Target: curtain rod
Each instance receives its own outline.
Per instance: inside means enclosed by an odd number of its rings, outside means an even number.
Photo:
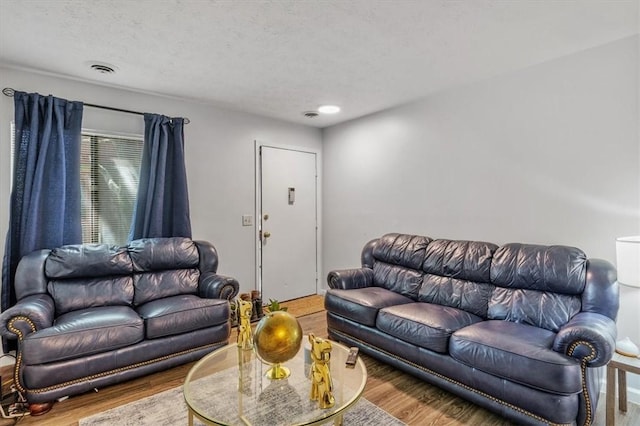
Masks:
[[[102,109],[113,111],[133,114],[140,115],[144,115],[144,113],[136,111],[112,107],[100,105],[87,103],[83,103],[84,106],[92,107]],[[12,88],[5,88],[1,91],[5,96],[12,97],[14,96],[15,90]],[[184,118],[184,123],[189,125],[190,121],[189,118]]]

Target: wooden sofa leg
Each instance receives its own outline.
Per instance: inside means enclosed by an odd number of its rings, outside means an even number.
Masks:
[[[46,402],[44,403],[39,403],[29,404],[29,409],[31,417],[32,416],[39,416],[45,414],[50,411],[53,405],[53,402]]]

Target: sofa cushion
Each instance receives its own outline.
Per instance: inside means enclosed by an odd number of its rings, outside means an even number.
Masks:
[[[494,290],[488,305],[487,319],[503,320],[531,325],[549,330],[556,333],[574,316],[581,310],[581,301],[579,296],[568,295],[524,289],[512,289],[497,287]]]
[[[450,338],[449,353],[455,359],[474,368],[499,377],[548,392],[563,394],[572,394],[581,392],[581,367],[578,359],[568,357],[552,350],[555,333],[538,327],[505,321],[488,320],[468,326],[457,331]]]
[[[457,308],[470,312],[483,318],[487,318],[488,304],[494,288],[491,284],[462,280],[450,277],[429,274],[425,274],[418,296],[419,301]]]
[[[379,330],[405,341],[430,350],[441,353],[446,353],[448,349],[449,339],[454,331],[483,320],[480,317],[456,308],[426,303],[410,303],[401,305],[387,307],[380,310],[377,317],[376,325]]]
[[[134,271],[139,272],[156,271],[178,269],[196,268],[199,263],[199,255],[196,244],[190,238],[176,237],[170,238],[150,238],[134,240],[129,243],[128,250],[132,260]]]
[[[344,290],[340,289],[328,289],[325,298],[325,306],[326,310],[359,323],[372,327],[375,325],[378,312],[381,308],[395,305],[399,305],[414,302],[409,298],[380,287],[368,287],[366,288]]]
[[[449,277],[453,277],[457,279],[488,283],[490,282],[490,273],[493,256],[498,247],[497,245],[490,243],[475,241],[459,241],[439,239],[431,242],[425,252],[425,257],[422,267],[423,271],[430,274]]]
[[[431,240],[429,237],[391,233],[385,235],[378,239],[373,249],[373,257],[377,260],[389,264],[398,265],[413,269],[420,269],[424,260],[425,251]]]
[[[207,299],[192,295],[180,295],[151,301],[137,308],[138,314],[143,318],[145,325],[145,334],[147,339],[162,337],[180,334],[221,324],[229,321],[230,316],[229,301],[220,299]]]
[[[423,273],[418,271],[401,266],[389,264],[381,262],[375,262],[373,269],[373,285],[387,289],[393,292],[400,294],[417,301],[418,293],[423,281]]]
[[[120,247],[104,244],[75,244],[52,249],[46,260],[44,268],[46,276],[51,279],[95,277],[106,276],[127,275],[131,273],[133,269],[132,263],[125,247]]]
[[[136,307],[150,301],[167,297],[184,294],[193,294],[197,293],[198,289],[200,273],[198,269],[175,269],[155,272],[139,273],[133,276],[135,290],[133,302]]]
[[[53,326],[28,335],[22,343],[22,350],[23,360],[26,365],[32,365],[79,358],[124,347],[138,343],[144,339],[143,321],[140,317],[132,308],[124,306],[109,306],[107,307],[96,307],[70,312],[57,318]]]
[[[502,246],[495,252],[491,268],[491,280],[494,285],[507,288],[546,291],[572,295],[578,295],[583,292],[586,281],[586,274],[587,258],[584,252],[577,248],[565,246],[548,246],[513,243]]]
[[[133,301],[134,293],[133,280],[131,276],[114,276],[110,277],[85,278],[53,280],[48,283],[47,290],[53,299],[55,304],[56,314],[61,315],[71,311],[84,309],[92,307],[120,305],[130,306]]]

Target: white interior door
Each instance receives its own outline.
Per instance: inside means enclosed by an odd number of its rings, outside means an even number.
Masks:
[[[316,154],[288,149],[260,146],[260,188],[261,192],[259,213],[260,235],[259,249],[262,299],[266,304],[270,298],[284,301],[309,295],[316,294],[317,278],[317,232],[316,211],[317,199],[316,176]]]

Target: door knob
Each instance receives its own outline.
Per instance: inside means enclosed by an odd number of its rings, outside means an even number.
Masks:
[[[265,239],[270,237],[271,236],[270,232],[266,231],[265,231],[263,235]]]

